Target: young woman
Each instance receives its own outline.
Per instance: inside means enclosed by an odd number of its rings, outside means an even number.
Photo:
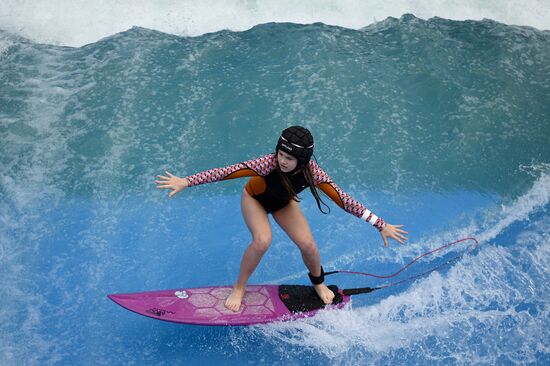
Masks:
[[[225,303],[226,307],[233,311],[238,311],[245,293],[246,283],[272,242],[272,235],[268,214],[272,215],[275,220],[299,248],[304,262],[309,271],[309,277],[319,297],[327,304],[331,303],[335,295],[324,283],[324,272],[321,266],[319,250],[314,240],[308,223],[299,207],[297,194],[309,187],[321,211],[326,214],[321,207],[321,203],[326,206],[319,196],[317,189],[321,190],[338,205],[348,212],[368,222],[378,229],[386,247],[390,238],[402,244],[406,239],[407,232],[401,229],[402,225],[391,225],[375,215],[340,189],[311,157],[313,153],[313,138],[309,130],[300,126],[293,126],[284,130],[278,141],[276,152],[262,157],[222,168],[212,169],[183,178],[175,176],[167,171],[165,176],[159,175],[155,182],[158,188],[171,190],[170,197],[190,186],[247,176],[251,177],[242,193],[241,206],[243,216],[252,236],[252,241],[246,250],[241,261],[239,277]]]

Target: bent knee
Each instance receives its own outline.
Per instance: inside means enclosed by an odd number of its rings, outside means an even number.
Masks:
[[[263,252],[267,251],[271,244],[272,240],[272,236],[267,234],[263,234],[261,235],[257,235],[253,237],[253,241],[252,244],[255,249],[259,251]]]
[[[295,242],[298,247],[299,247],[301,251],[308,253],[312,253],[318,250],[316,244],[312,236],[308,236],[299,239]]]

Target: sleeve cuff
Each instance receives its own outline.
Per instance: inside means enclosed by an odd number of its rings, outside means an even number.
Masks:
[[[361,218],[363,220],[368,222],[375,227],[380,231],[384,230],[385,224],[385,223],[383,219],[373,214],[370,210],[366,209],[365,210]]]
[[[188,183],[189,183],[188,187],[194,186],[195,184],[195,182],[192,176],[188,176],[184,178],[187,179]]]

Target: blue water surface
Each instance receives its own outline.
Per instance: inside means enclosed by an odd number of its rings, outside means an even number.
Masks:
[[[265,23],[243,32],[222,31],[195,37],[181,37],[137,27],[78,48],[39,44],[0,30],[0,364],[5,365],[152,365],[257,364],[313,365],[324,364],[547,365],[550,361],[549,285],[550,237],[550,32],[490,21],[422,20],[408,14],[355,30],[320,24]],[[171,199],[153,185],[155,176],[167,170],[182,176],[272,153],[281,130],[292,124],[302,124],[314,132],[317,163],[347,192],[390,223],[406,225],[410,242],[385,248],[377,231],[331,203],[331,215],[320,214],[310,193],[303,191],[301,206],[310,223],[326,270],[344,269],[382,274],[394,273],[420,254],[462,237],[476,237],[481,244],[474,250],[467,242],[426,257],[392,280],[335,274],[329,281],[342,287],[379,286],[420,274],[458,255],[463,257],[421,278],[355,298],[351,308],[325,312],[312,319],[250,327],[202,327],[159,322],[122,309],[107,298],[107,294],[234,283],[240,259],[250,240],[239,206],[244,179],[192,187]],[[251,279],[251,283],[307,283],[306,269],[295,246],[275,224],[273,244]]]

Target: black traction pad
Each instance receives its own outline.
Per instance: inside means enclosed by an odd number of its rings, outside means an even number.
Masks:
[[[283,302],[290,312],[294,313],[305,312],[321,309],[326,306],[317,294],[315,290],[312,286],[300,285],[279,285],[279,296],[282,302]],[[336,294],[332,304],[337,304],[343,301],[342,295],[338,291],[338,287],[334,285],[329,285],[328,288]]]

